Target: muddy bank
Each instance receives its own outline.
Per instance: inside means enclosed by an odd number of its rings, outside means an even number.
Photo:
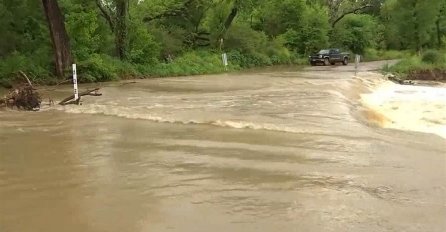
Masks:
[[[433,81],[446,81],[446,70],[438,69],[435,69],[431,70],[419,70],[410,72],[407,77],[408,80],[414,80]]]

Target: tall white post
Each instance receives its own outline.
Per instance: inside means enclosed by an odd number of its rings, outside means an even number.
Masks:
[[[225,68],[225,70],[227,70],[228,62],[227,55],[228,54],[224,53],[222,55],[222,61]]]
[[[355,57],[355,76],[357,74],[359,66],[360,60],[360,55],[356,54]]]
[[[76,64],[74,64],[72,65],[73,73],[73,77],[74,93],[74,100],[77,101],[79,99],[78,90],[77,75]]]

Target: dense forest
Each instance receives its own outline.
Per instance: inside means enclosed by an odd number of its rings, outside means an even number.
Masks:
[[[0,5],[0,82],[6,83],[15,78],[19,71],[27,72],[34,81],[56,82],[69,77],[71,63],[77,63],[81,82],[116,80],[120,78],[216,73],[224,70],[221,60],[221,52],[227,52],[231,69],[279,64],[303,63],[310,53],[326,47],[337,47],[362,55],[367,59],[395,58],[402,51],[418,54],[428,53],[435,63],[446,42],[446,0],[40,0],[1,0]]]

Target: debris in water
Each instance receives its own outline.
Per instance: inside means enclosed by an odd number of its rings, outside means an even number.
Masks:
[[[26,79],[27,83],[19,85],[10,92],[0,100],[0,107],[6,107],[13,108],[15,107],[20,110],[26,110],[30,111],[34,110],[35,111],[40,109],[41,99],[40,95],[37,91],[33,86],[26,74],[20,71],[19,74]]]

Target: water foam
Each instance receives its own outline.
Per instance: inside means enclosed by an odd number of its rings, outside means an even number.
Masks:
[[[177,117],[166,115],[159,115],[147,112],[142,109],[131,107],[113,106],[93,104],[88,105],[78,106],[66,106],[60,107],[57,109],[68,113],[81,114],[92,114],[121,117],[121,118],[146,120],[154,122],[163,123],[181,124],[188,125],[188,124],[209,125],[228,128],[241,129],[266,130],[271,131],[295,133],[310,133],[310,131],[304,128],[297,128],[284,125],[279,125],[272,123],[253,122],[241,120],[227,120],[219,119],[215,120],[195,119],[184,119]]]
[[[376,87],[372,93],[360,95],[362,102],[369,108],[375,112],[385,117],[387,120],[383,121],[382,127],[388,128],[419,132],[436,134],[446,139],[446,87],[443,86],[439,87],[413,86],[403,85],[398,85],[391,82],[383,82]]]

